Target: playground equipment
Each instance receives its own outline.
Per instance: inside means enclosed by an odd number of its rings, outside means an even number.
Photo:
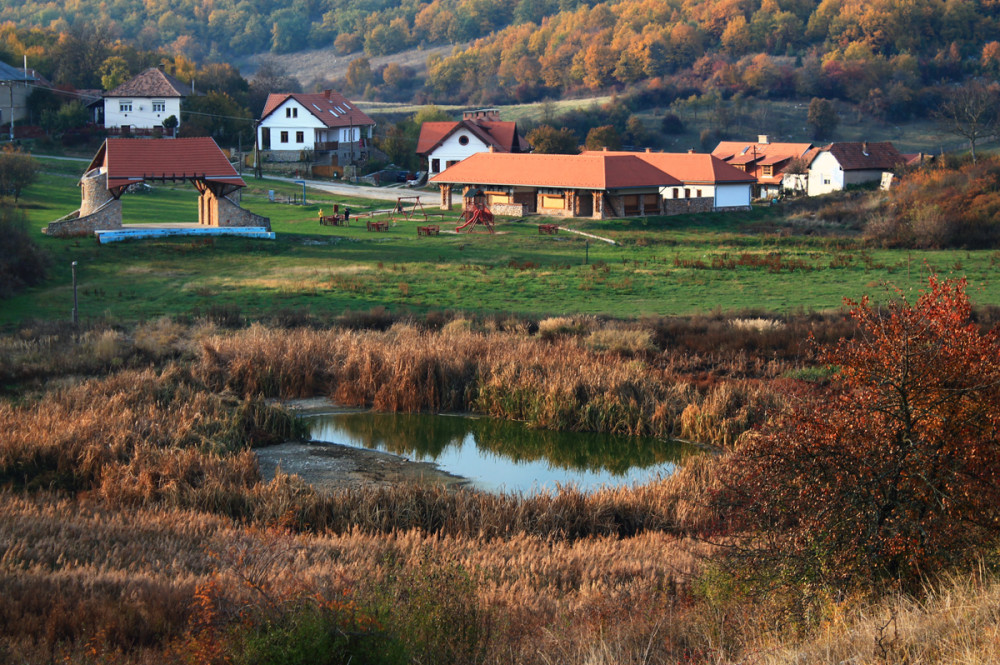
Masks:
[[[481,223],[490,233],[494,233],[494,216],[486,204],[486,197],[482,190],[470,189],[465,196],[465,207],[460,220],[465,221],[456,228],[456,232],[463,232],[472,233]]]
[[[417,214],[421,215],[425,223],[428,219],[427,213],[420,200],[420,196],[401,196],[397,198],[397,203],[392,212],[391,222],[395,223],[397,219],[396,215],[400,213],[405,221],[409,221],[417,216]],[[413,202],[409,208],[404,207],[404,202]]]

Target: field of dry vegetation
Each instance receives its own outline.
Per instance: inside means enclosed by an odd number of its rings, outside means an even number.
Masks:
[[[790,392],[814,390],[829,374],[816,364],[816,345],[853,334],[852,323],[837,315],[777,319],[712,317],[601,323],[593,319],[397,321],[381,328],[280,329],[259,324],[238,330],[162,319],[130,329],[25,329],[0,341],[0,663],[620,663],[839,662],[860,653],[862,662],[928,662],[930,635],[938,655],[972,654],[962,662],[987,662],[996,649],[997,614],[955,599],[997,596],[992,576],[942,582],[920,607],[902,598],[872,606],[865,595],[809,601],[749,604],[712,563],[718,523],[705,497],[721,480],[714,471],[741,434],[781,409]],[[262,481],[252,448],[303,436],[300,424],[269,398],[328,396],[340,403],[393,411],[470,411],[546,428],[688,438],[722,451],[692,458],[672,477],[637,488],[524,496],[412,486],[319,493],[292,476]]]

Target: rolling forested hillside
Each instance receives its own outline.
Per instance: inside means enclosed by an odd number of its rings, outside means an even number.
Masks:
[[[562,95],[614,90],[646,95],[650,104],[706,93],[776,99],[821,97],[849,101],[878,119],[901,121],[937,106],[943,84],[1000,73],[1000,2],[993,0],[627,0],[595,4],[582,0],[520,0],[512,7],[508,0],[297,0],[290,4],[273,0],[71,0],[65,4],[32,0],[0,0],[0,58],[17,63],[25,52],[40,71],[52,73],[56,83],[74,83],[82,73],[97,71],[103,63],[76,56],[69,70],[58,48],[43,48],[43,42],[86,44],[93,37],[146,52],[159,51],[196,62],[231,61],[254,54],[331,48],[337,53],[373,57],[450,43],[469,44],[447,56],[431,55],[421,101],[485,104],[533,101]],[[369,70],[363,57],[349,88],[382,99],[411,99],[415,93],[412,73],[397,65]]]

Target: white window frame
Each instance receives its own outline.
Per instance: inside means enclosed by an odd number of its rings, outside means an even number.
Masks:
[[[159,113],[165,112],[165,100],[152,100],[151,104],[152,108],[152,112]]]
[[[132,100],[119,100],[119,112],[123,113],[132,112],[132,108],[133,104]]]

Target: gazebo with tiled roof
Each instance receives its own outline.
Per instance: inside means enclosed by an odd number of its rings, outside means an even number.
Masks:
[[[242,208],[228,197],[246,184],[211,137],[176,139],[138,139],[108,138],[98,151],[81,179],[82,200],[80,209],[70,216],[48,225],[48,235],[75,235],[122,227],[121,197],[129,187],[150,181],[169,182],[191,182],[199,192],[199,225],[219,227],[270,227],[269,219],[252,213]]]

